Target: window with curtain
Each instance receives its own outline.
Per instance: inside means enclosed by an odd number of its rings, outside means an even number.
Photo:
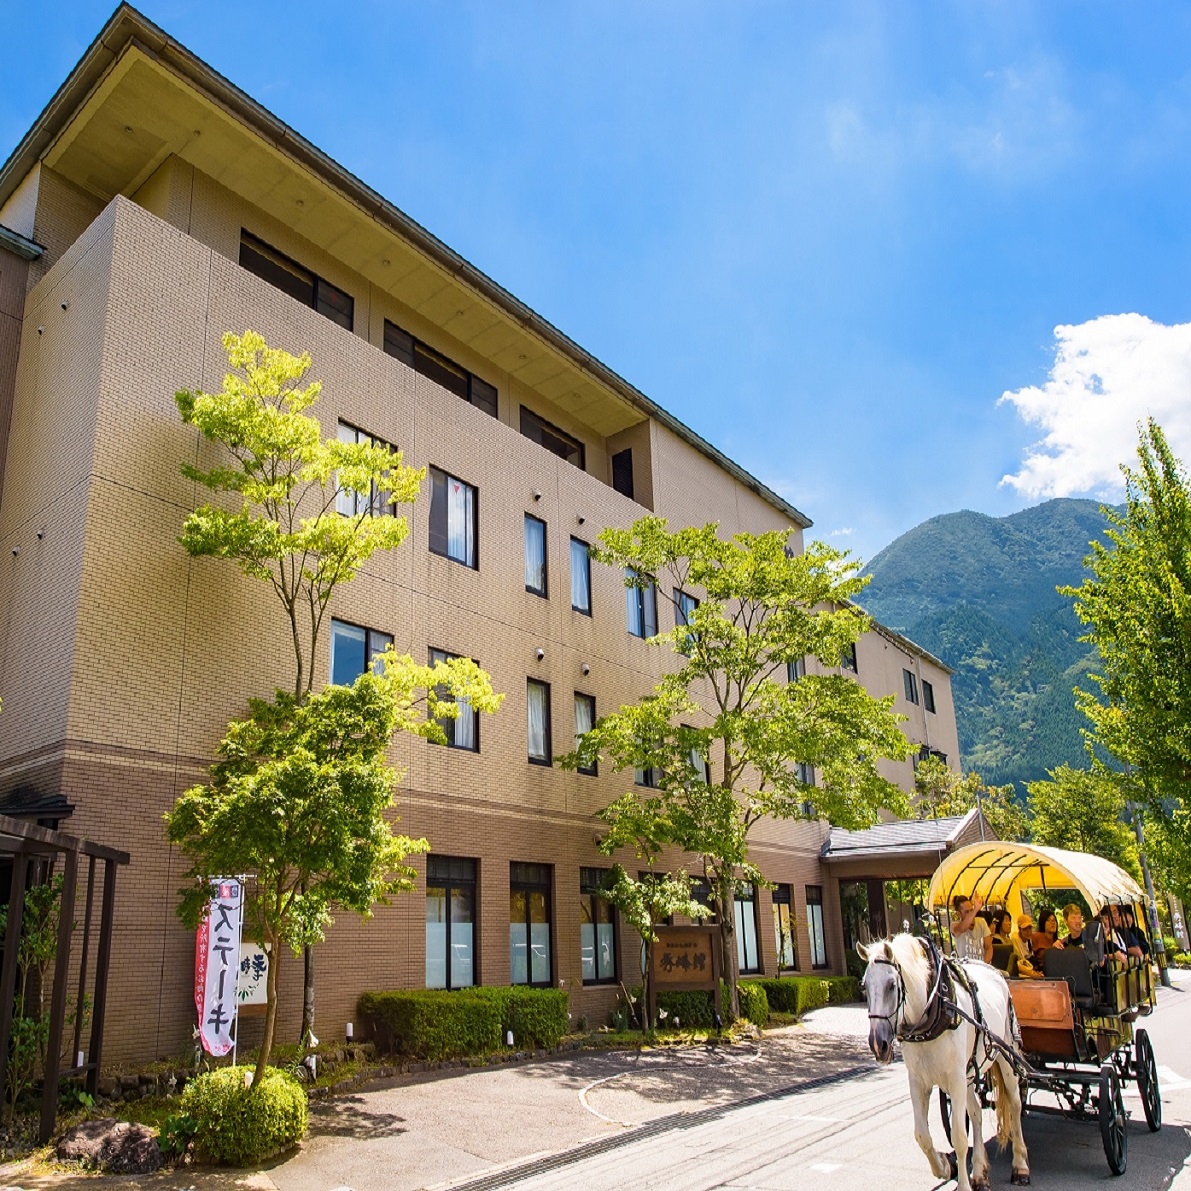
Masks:
[[[696,742],[691,745],[688,753],[689,761],[695,779],[705,784],[709,783],[710,777],[708,762],[702,750],[700,743]],[[694,729],[687,725],[681,725],[684,731],[693,733]]]
[[[477,982],[475,936],[476,918],[476,860],[430,855],[427,859],[426,949],[426,988],[453,988],[471,987]]]
[[[336,495],[336,509],[341,514],[347,516],[395,514],[395,508],[388,498],[390,494],[385,490],[381,489],[374,483],[368,493],[358,492],[340,488]],[[358,443],[371,444],[381,441],[361,430],[341,421],[338,425],[338,438],[340,442],[354,444]]]
[[[759,972],[760,968],[757,934],[756,905],[755,887],[749,886],[743,891],[738,890],[734,897],[734,905],[738,966],[740,973],[745,974]]]
[[[592,611],[591,596],[591,578],[589,550],[589,544],[572,536],[570,540],[571,593],[571,603],[572,609],[590,616]]]
[[[552,873],[550,865],[512,862],[510,866],[510,984],[548,986],[552,983],[550,916]]]
[[[525,554],[525,586],[527,591],[543,597],[547,597],[546,525],[545,521],[525,513],[524,520]]]
[[[391,635],[346,622],[332,619],[330,645],[330,683],[336,685],[351,685],[370,663],[379,674],[381,666],[378,657],[394,642]]]
[[[575,744],[577,748],[582,737],[594,727],[596,717],[594,696],[578,692],[574,692]],[[590,767],[578,767],[577,772],[593,776],[597,774],[597,764],[593,763]]]
[[[453,719],[444,717],[437,720],[446,737],[447,747],[479,752],[479,737],[478,714],[470,705],[470,700],[458,697],[455,701],[459,709],[457,717]],[[432,647],[429,652],[430,665],[449,660],[458,656]],[[449,691],[444,687],[438,689],[439,698],[448,698]]]
[[[531,763],[551,766],[550,685],[533,679],[527,679],[528,758]]]
[[[625,577],[628,582],[625,587],[626,597],[627,629],[630,634],[640,638],[649,638],[657,634],[656,588],[653,582],[642,577],[632,568],[625,568]]]
[[[608,900],[600,892],[609,873],[606,868],[580,868],[580,931],[582,979],[584,984],[616,983],[615,921],[614,910]]]
[[[773,889],[772,900],[772,911],[775,935],[775,951],[779,970],[786,969],[790,970],[797,969],[797,943],[794,922],[792,887],[788,884],[779,884]]]
[[[825,942],[825,933],[823,911],[822,886],[806,886],[807,921],[810,945],[810,955],[812,967],[817,969],[826,968],[828,964]]]
[[[674,588],[673,594],[675,613],[675,622],[677,629],[690,625],[692,617],[699,603],[695,597],[680,589]],[[694,642],[694,633],[688,633],[683,639],[680,651],[689,656],[692,651]]]
[[[787,663],[787,682],[792,683],[805,676],[806,672],[805,658],[800,658]]]
[[[478,568],[477,547],[477,493],[475,488],[437,468],[431,467],[431,498],[429,542],[431,551],[474,569]]]

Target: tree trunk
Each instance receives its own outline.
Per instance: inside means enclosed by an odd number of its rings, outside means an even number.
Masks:
[[[738,1018],[740,1014],[738,959],[735,942],[735,911],[732,876],[728,874],[720,877],[716,883],[716,898],[720,932],[725,981],[729,992],[729,1012],[732,1019]]]
[[[267,1003],[263,1037],[254,1076],[254,1086],[259,1085],[267,1068],[274,1037],[278,998],[278,972],[281,950],[275,939],[269,939],[271,943],[266,985],[267,993]]]
[[[299,1041],[299,1046],[306,1046],[308,1037],[313,1036],[315,997],[314,959],[312,945],[306,944],[303,949],[304,972],[303,1009],[301,1029]]]

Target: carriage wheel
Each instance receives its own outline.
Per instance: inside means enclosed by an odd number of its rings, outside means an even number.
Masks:
[[[1099,1121],[1105,1155],[1110,1169],[1114,1175],[1124,1174],[1127,1162],[1127,1142],[1126,1119],[1120,1079],[1111,1063],[1106,1063],[1101,1067],[1099,1087],[1098,1106]]]
[[[1162,1106],[1155,1057],[1148,1033],[1145,1029],[1138,1029],[1135,1038],[1135,1058],[1134,1069],[1146,1121],[1151,1132],[1160,1131],[1162,1123]]]

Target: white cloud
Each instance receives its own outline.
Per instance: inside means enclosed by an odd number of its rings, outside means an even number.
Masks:
[[[1005,392],[998,402],[1012,404],[1024,421],[1045,431],[1042,438],[1027,451],[1020,470],[1000,481],[1032,498],[1083,494],[1118,499],[1123,489],[1120,465],[1135,459],[1138,423],[1152,416],[1162,427],[1175,455],[1191,459],[1191,323],[1166,326],[1139,314],[1105,315],[1078,325],[1055,327],[1055,361],[1045,384]]]
[[[831,538],[840,537],[848,537],[853,535],[855,531],[853,527],[846,527],[833,530],[827,535]]]

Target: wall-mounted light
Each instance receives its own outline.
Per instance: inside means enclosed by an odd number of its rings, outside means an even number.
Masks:
[[[18,545],[14,545],[11,550],[12,555],[14,558],[18,556],[20,552],[20,548]]]
[[[541,500],[542,496],[542,492],[539,490],[534,490],[533,495],[533,500],[536,502]]]
[[[536,656],[538,661],[542,661],[545,656],[545,652],[543,648],[539,647],[536,651]]]
[[[577,516],[577,522],[579,525],[583,525],[586,519],[584,515],[581,514]]]
[[[44,328],[41,324],[37,328],[37,333],[40,337],[43,334]]]
[[[69,307],[69,300],[61,301],[61,310],[66,311]]]
[[[585,662],[581,664],[581,671],[584,676],[590,675],[590,665]]]

